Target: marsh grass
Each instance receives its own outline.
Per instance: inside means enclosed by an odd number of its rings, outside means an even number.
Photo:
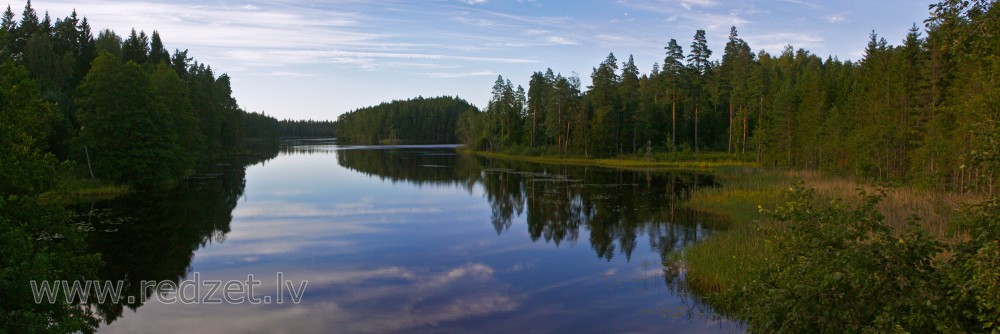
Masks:
[[[594,166],[629,169],[659,169],[705,171],[711,171],[717,168],[734,167],[748,167],[753,166],[757,164],[723,157],[718,154],[708,153],[697,156],[679,156],[675,157],[660,155],[655,156],[651,161],[647,161],[641,156],[626,156],[614,158],[599,159],[580,156],[539,156],[482,151],[473,151],[462,147],[459,152],[495,159],[512,160],[546,164],[567,165]]]
[[[850,204],[855,205],[861,201],[861,191],[871,194],[884,190],[885,196],[878,206],[879,212],[884,215],[888,224],[899,232],[903,231],[909,226],[908,222],[911,217],[919,217],[919,226],[938,239],[947,242],[965,239],[963,235],[957,234],[949,228],[949,221],[957,216],[962,204],[984,199],[972,194],[965,194],[927,190],[913,187],[884,187],[858,182],[848,178],[824,176],[820,172],[812,171],[791,171],[785,172],[790,180],[800,180],[808,187],[815,189],[820,196],[829,199],[841,199]]]
[[[133,189],[127,185],[121,184],[110,183],[103,181],[68,176],[60,179],[59,184],[53,191],[44,194],[39,198],[43,201],[65,203],[72,203],[82,201],[91,201],[97,199],[108,199],[131,193]]]
[[[916,224],[940,241],[953,242],[964,240],[966,236],[954,233],[947,223],[956,217],[962,204],[977,199],[971,195],[933,191],[908,187],[885,188],[856,181],[850,178],[827,176],[815,171],[786,171],[747,167],[729,167],[715,168],[720,187],[698,189],[691,197],[688,206],[694,209],[728,217],[730,222],[729,228],[713,235],[685,250],[683,260],[688,272],[688,283],[692,290],[704,293],[721,292],[746,282],[750,273],[765,264],[775,251],[768,242],[770,230],[759,228],[763,225],[775,226],[776,222],[768,218],[761,210],[772,208],[783,201],[790,186],[800,183],[806,187],[815,189],[821,200],[839,199],[856,206],[862,199],[861,191],[869,194],[884,191],[884,198],[876,209],[886,217],[886,222],[900,233],[909,228],[911,217],[920,217]]]

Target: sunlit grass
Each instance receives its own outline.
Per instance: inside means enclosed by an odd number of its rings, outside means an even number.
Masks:
[[[747,166],[755,166],[755,163],[736,160],[726,153],[706,153],[698,156],[690,155],[669,155],[659,154],[649,161],[639,156],[630,156],[598,159],[578,156],[534,156],[483,151],[473,151],[463,148],[458,151],[488,158],[529,162],[547,164],[593,166],[630,169],[643,168],[682,170],[709,171],[722,167]]]
[[[850,204],[858,204],[861,199],[860,191],[874,193],[884,189],[885,197],[877,208],[890,226],[901,232],[910,227],[908,222],[913,215],[920,217],[918,225],[940,241],[949,242],[962,239],[962,235],[955,235],[947,223],[956,216],[962,203],[976,199],[972,196],[947,192],[937,192],[909,187],[882,188],[853,180],[849,178],[828,176],[815,171],[786,171],[744,167],[725,167],[715,169],[721,187],[699,189],[693,193],[688,204],[691,208],[709,212],[729,218],[730,224],[729,228],[713,235],[687,249],[684,255],[684,261],[688,271],[688,282],[692,289],[705,293],[720,292],[746,282],[753,270],[766,264],[769,257],[773,256],[773,250],[768,248],[768,230],[758,229],[763,224],[771,225],[776,224],[760,211],[772,208],[783,200],[785,191],[792,185],[801,182],[805,187],[814,188],[823,200],[840,199]]]
[[[41,200],[46,201],[68,203],[84,200],[105,199],[109,199],[130,193],[133,190],[128,185],[122,184],[109,183],[104,181],[93,180],[75,177],[63,177],[56,189],[42,195]]]

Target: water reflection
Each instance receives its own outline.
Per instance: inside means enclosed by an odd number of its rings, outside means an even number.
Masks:
[[[456,154],[440,149],[417,149],[341,150],[337,152],[337,161],[343,167],[385,180],[423,185],[428,184],[461,186],[471,192],[476,185],[481,186],[492,209],[491,221],[498,235],[510,229],[515,218],[525,216],[531,241],[543,240],[558,246],[566,242],[577,242],[582,227],[589,234],[588,241],[597,256],[609,261],[618,253],[630,259],[639,235],[648,235],[648,245],[664,256],[702,238],[708,230],[705,225],[719,222],[720,218],[688,209],[680,204],[698,187],[715,186],[713,175],[687,172],[639,171],[593,167],[557,166],[479,158]]]
[[[88,245],[92,251],[100,254],[103,264],[98,273],[101,281],[124,282],[121,303],[108,302],[92,305],[103,320],[109,324],[122,316],[125,308],[137,310],[154,291],[150,289],[142,290],[141,281],[179,281],[187,276],[195,251],[211,243],[222,243],[230,231],[232,212],[243,195],[245,184],[245,170],[247,166],[265,162],[277,155],[276,145],[270,152],[259,149],[257,155],[239,157],[205,166],[198,176],[170,190],[129,194],[113,200],[78,204],[76,219],[83,226],[89,226]]]
[[[95,222],[90,245],[105,256],[104,279],[182,281],[198,271],[204,278],[245,279],[248,273],[267,279],[280,271],[290,278],[310,281],[302,305],[170,305],[157,302],[99,306],[101,314],[114,323],[101,330],[107,332],[413,332],[684,332],[695,333],[740,332],[743,327],[691,302],[674,284],[682,274],[661,262],[711,231],[716,218],[685,209],[680,203],[696,188],[714,186],[710,175],[540,165],[484,159],[455,154],[454,147],[341,147],[327,141],[283,144],[272,161],[245,169],[253,160],[168,193],[140,194],[79,209]],[[278,283],[265,280],[262,290],[267,291]],[[124,307],[135,310],[139,312],[122,316]]]

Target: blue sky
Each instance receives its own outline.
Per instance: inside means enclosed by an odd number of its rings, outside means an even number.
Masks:
[[[663,61],[663,47],[673,37],[687,50],[696,29],[705,29],[714,58],[721,57],[730,26],[735,25],[754,51],[780,52],[784,45],[807,49],[821,56],[833,55],[843,59],[859,59],[871,30],[897,45],[914,22],[922,26],[929,2],[909,0],[864,1],[775,0],[765,1],[731,0],[629,0],[607,1],[487,0],[398,1],[333,0],[319,1],[279,0],[257,1],[147,1],[35,0],[32,5],[41,13],[48,10],[54,18],[67,16],[73,8],[88,18],[95,30],[109,28],[126,35],[132,27],[149,32],[158,29],[168,48],[190,49],[190,55],[233,77],[234,95],[243,108],[283,118],[306,119],[334,119],[343,112],[389,100],[421,96],[457,95],[481,107],[485,106],[497,74],[525,86],[532,72],[549,68],[567,75],[578,74],[586,86],[592,69],[612,51],[621,62],[632,54],[642,73],[648,73],[654,63]],[[19,15],[25,2],[7,2]]]

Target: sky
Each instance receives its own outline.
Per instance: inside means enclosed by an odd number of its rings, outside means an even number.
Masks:
[[[613,52],[620,63],[632,56],[643,74],[651,71],[653,64],[664,60],[664,47],[672,37],[688,52],[696,29],[705,29],[714,60],[720,58],[732,25],[753,50],[779,54],[786,45],[807,50],[824,58],[830,54],[844,60],[859,60],[872,30],[893,44],[900,44],[909,28],[927,18],[929,0],[828,0],[621,0],[613,1],[479,0],[373,1],[364,0],[156,1],[35,0],[31,3],[40,15],[47,10],[54,19],[68,16],[73,9],[88,19],[95,32],[108,28],[126,36],[131,29],[160,32],[167,49],[188,49],[191,57],[210,65],[217,74],[228,73],[232,79],[233,95],[245,110],[262,112],[278,118],[332,120],[344,112],[390,100],[439,96],[459,96],[480,107],[485,107],[498,74],[526,88],[531,73],[549,68],[566,76],[578,75],[585,87],[593,68]],[[19,17],[24,1],[6,1]]]

